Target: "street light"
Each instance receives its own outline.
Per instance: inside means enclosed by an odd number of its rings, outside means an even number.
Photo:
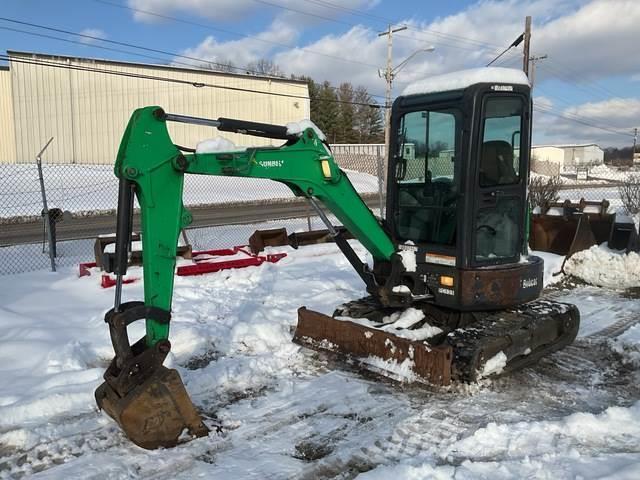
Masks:
[[[391,103],[391,93],[393,80],[399,71],[416,55],[423,52],[433,52],[435,47],[431,46],[417,50],[410,55],[395,67],[391,67],[391,35],[389,32],[388,56],[387,67],[383,74],[381,70],[378,71],[380,77],[385,78],[387,84],[386,88],[385,107],[385,158],[388,162],[390,141],[390,125]],[[384,173],[386,176],[386,163],[385,165]]]
[[[425,52],[433,52],[435,49],[434,45],[429,47],[417,50],[410,55],[403,61],[395,67],[391,69],[391,81],[395,77],[400,70],[406,66],[409,61],[415,56],[420,53]]]

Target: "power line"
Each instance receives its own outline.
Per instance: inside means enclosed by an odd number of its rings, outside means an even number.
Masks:
[[[622,136],[633,137],[633,134],[629,133],[626,133],[597,125],[581,120],[577,118],[573,118],[565,115],[554,112],[552,110],[544,108],[540,106],[534,106],[534,110],[535,110],[541,113],[550,115],[562,118],[566,120],[572,121],[587,126],[605,131],[614,134]]]
[[[42,38],[46,38],[68,43],[79,45],[120,53],[146,58],[160,62],[165,62],[166,59],[145,54],[137,52],[133,52],[125,50],[99,45],[88,44],[81,41],[62,38],[51,35],[8,27],[0,26],[0,30],[12,31],[13,32],[25,34]],[[195,65],[184,62],[174,61],[173,63],[189,67],[193,69]]]
[[[38,24],[19,20],[5,17],[0,17],[0,20],[7,22],[13,23],[54,32],[67,34],[91,40],[142,50],[169,56],[183,58],[212,65],[217,65],[221,67],[237,69],[247,71],[239,67],[229,67],[229,66],[203,59],[174,53],[166,51],[125,42],[102,38],[97,36],[75,32],[59,28],[48,26]],[[251,73],[259,73],[251,71]]]
[[[188,85],[198,88],[206,87],[211,88],[252,93],[291,98],[309,100],[310,98],[306,96],[273,92],[237,87],[225,86],[179,79],[176,78],[125,72],[101,68],[78,65],[63,64],[52,61],[40,59],[17,58],[9,55],[0,54],[0,60],[17,63],[50,67],[70,70],[81,71],[149,80],[160,81],[177,84]],[[373,108],[385,108],[377,104],[360,102],[346,101],[335,99],[324,99],[325,102],[363,106],[367,106]]]
[[[557,68],[554,68],[544,64],[540,66],[540,68],[550,73],[552,77],[555,77],[571,85],[576,89],[580,90],[590,96],[596,96],[600,98],[620,97],[620,95],[604,90],[602,87],[600,92],[596,88],[589,86],[589,82],[584,82],[584,84],[580,84],[566,74],[562,72]]]
[[[386,25],[390,24],[394,25],[399,23],[397,20],[368,13],[361,10],[355,9],[334,4],[325,0],[305,0],[306,2],[325,6],[334,9],[344,11],[352,15],[373,19]],[[399,25],[406,27],[417,33],[425,33],[431,35],[437,36],[455,41],[473,44],[477,46],[481,46],[493,48],[501,48],[500,45],[493,44],[477,40],[472,38],[438,31],[431,29],[421,29],[405,24]],[[399,35],[397,37],[407,38],[415,40],[411,37]],[[449,46],[456,46],[443,44]]]
[[[254,70],[222,64],[199,58],[168,52],[130,43],[113,40],[105,39],[99,37],[66,30],[54,27],[46,26],[3,17],[0,17],[1,20],[24,25],[36,28],[77,36],[82,38],[114,44],[162,54],[173,57],[184,58],[201,62],[207,65],[217,65],[224,69],[228,69],[239,70],[243,73],[251,73],[260,76],[270,76]],[[116,52],[152,59],[164,63],[165,59],[144,54],[87,43],[53,36],[40,33],[6,27],[0,27],[2,29],[44,38],[47,38],[74,44]],[[195,67],[192,63],[181,62],[172,58],[172,63],[190,67]],[[378,94],[370,94],[371,96],[383,98],[385,96]],[[374,65],[365,63],[363,64],[378,68]],[[337,90],[339,88],[331,86],[330,88]],[[344,62],[345,59],[336,57]],[[350,61],[348,63],[360,63]],[[102,0],[95,0],[98,1],[102,3]]]
[[[252,39],[260,42],[287,48],[297,48],[293,45],[287,44],[264,39],[258,37],[237,32],[225,29],[222,29],[205,24],[185,19],[136,8],[125,5],[119,4],[106,0],[93,0],[94,2],[143,14],[194,26],[240,37]],[[298,49],[314,55],[321,56],[346,63],[354,63],[378,69],[377,65],[367,63],[356,60],[347,59],[343,57],[332,55],[303,48]]]
[[[620,95],[607,88],[600,84],[594,81],[584,80],[583,78],[582,82],[587,85],[591,85],[593,90],[599,90],[606,95],[616,97],[620,97]],[[558,71],[563,69],[569,74],[565,77],[574,83],[579,83],[574,79],[573,79],[568,75],[573,75],[573,77],[578,77],[580,74],[565,65],[560,65],[555,61],[551,58],[546,62],[553,64]]]

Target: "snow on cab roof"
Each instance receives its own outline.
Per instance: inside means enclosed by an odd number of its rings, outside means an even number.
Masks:
[[[468,69],[435,76],[421,80],[408,85],[402,93],[402,96],[433,93],[447,91],[463,89],[475,84],[482,83],[516,84],[523,85],[529,85],[529,80],[522,70],[499,67],[485,67],[481,68]]]

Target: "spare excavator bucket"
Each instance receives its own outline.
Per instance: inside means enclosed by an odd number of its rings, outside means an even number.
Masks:
[[[95,392],[97,404],[102,409],[119,424],[129,439],[142,448],[149,449],[173,447],[182,441],[195,437],[207,436],[208,431],[194,407],[177,371],[161,366],[146,380],[122,396],[106,381]]]
[[[554,203],[546,206],[545,213],[532,215],[532,225],[529,244],[533,250],[549,252],[569,257],[578,251],[590,248],[593,245],[602,243],[609,240],[615,217],[615,214],[607,214],[609,202],[605,200],[598,202],[589,202],[581,198],[580,202],[572,203],[568,200],[562,203]],[[563,215],[554,215],[548,214],[548,210],[553,207],[562,209]],[[598,212],[585,212],[586,207],[599,208]]]

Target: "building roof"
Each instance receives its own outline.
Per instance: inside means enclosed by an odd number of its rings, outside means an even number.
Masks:
[[[522,70],[499,67],[483,67],[452,72],[423,79],[408,85],[402,93],[402,96],[420,94],[425,94],[463,89],[475,84],[483,83],[487,83],[521,85],[530,85],[529,80]]]
[[[220,76],[238,77],[265,80],[276,82],[306,84],[307,82],[303,80],[292,79],[263,75],[256,75],[244,73],[221,72],[214,70],[203,69],[195,67],[176,66],[165,64],[157,64],[104,59],[101,58],[46,54],[43,53],[7,50],[7,55],[11,57],[25,57],[40,58],[54,60],[69,60],[83,62],[92,62],[120,66],[136,67],[193,73]]]
[[[587,144],[567,144],[545,145],[533,145],[532,148],[545,148],[550,147],[563,149],[568,148],[579,148],[593,146],[600,148],[602,148],[597,144],[593,143],[589,143]]]

